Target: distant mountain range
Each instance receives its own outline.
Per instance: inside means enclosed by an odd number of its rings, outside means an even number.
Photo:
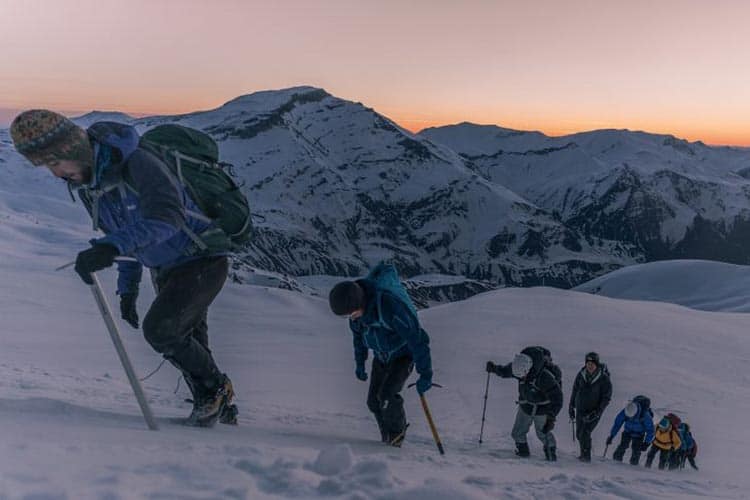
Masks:
[[[712,147],[667,136],[620,130],[602,130],[560,137],[467,123],[410,133],[367,106],[337,98],[318,88],[300,87],[241,96],[212,111],[137,119],[118,113],[90,113],[76,120],[84,126],[103,119],[130,122],[141,131],[162,123],[177,123],[205,130],[217,140],[224,160],[233,163],[252,204],[257,232],[251,245],[238,258],[234,276],[241,281],[255,268],[275,273],[292,288],[295,275],[361,275],[378,260],[393,259],[404,276],[415,277],[424,300],[452,300],[501,285],[527,286],[541,284],[571,287],[628,264],[675,258],[700,258],[743,264],[750,263],[747,250],[750,239],[750,151],[742,148]],[[10,147],[0,148],[0,162],[19,166],[23,161]],[[457,275],[458,281],[429,285],[422,275]],[[28,189],[47,190],[42,182]]]

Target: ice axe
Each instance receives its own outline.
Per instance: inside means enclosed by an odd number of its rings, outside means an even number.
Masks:
[[[426,399],[423,394],[419,394],[420,399],[427,421],[438,449],[441,455],[445,455],[444,449],[436,428],[429,409]],[[435,387],[442,388],[442,386],[438,384],[433,383],[432,386]],[[410,388],[416,385],[416,383],[413,383],[408,386]]]
[[[112,314],[111,310],[96,273],[90,273],[92,280],[90,288],[109,333],[116,350],[137,400],[145,420],[150,430],[158,430],[158,426],[151,411],[150,407],[147,401],[139,380],[136,375],[120,335],[119,330]],[[75,263],[67,264],[57,269],[58,270],[64,269]]]

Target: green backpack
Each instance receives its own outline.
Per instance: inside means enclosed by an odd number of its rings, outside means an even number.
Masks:
[[[251,212],[247,198],[227,171],[228,164],[219,162],[219,153],[217,144],[210,136],[198,130],[178,125],[170,124],[158,126],[146,132],[140,139],[140,146],[160,157],[169,168],[169,174],[175,177],[184,186],[203,214],[216,223],[216,227],[198,235],[191,235],[200,251],[209,252],[214,250],[237,249],[249,241],[252,230]]]

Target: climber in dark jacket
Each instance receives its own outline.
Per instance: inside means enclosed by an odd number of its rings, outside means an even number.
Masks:
[[[184,186],[173,178],[163,160],[141,146],[139,136],[134,127],[114,122],[97,122],[86,131],[60,114],[47,110],[29,110],[16,117],[11,126],[11,135],[17,150],[34,165],[47,167],[52,173],[77,189],[92,218],[94,229],[100,229],[105,236],[89,240],[90,247],[78,253],[75,269],[85,283],[93,284],[92,273],[113,266],[117,257],[129,257],[129,261],[118,261],[118,292],[122,318],[135,328],[140,327],[136,304],[143,265],[151,269],[157,295],[143,321],[143,333],[152,348],[163,355],[183,373],[193,395],[194,407],[186,423],[199,426],[211,426],[221,417],[225,423],[236,423],[236,415],[228,415],[234,390],[229,379],[218,367],[209,348],[206,321],[208,308],[223,287],[228,273],[228,248],[217,248],[203,253],[197,247],[201,234],[212,228],[212,221],[201,213]]]
[[[516,378],[518,382],[518,408],[512,434],[516,444],[516,455],[527,458],[530,454],[526,436],[533,423],[537,436],[544,446],[545,458],[550,461],[556,461],[556,441],[552,432],[556,417],[563,405],[563,392],[559,381],[560,374],[554,371],[557,367],[547,362],[549,351],[540,347],[528,347],[516,355],[512,363],[505,365],[497,365],[489,360],[486,365],[486,370],[503,378]]]
[[[579,461],[591,462],[591,435],[598,423],[604,411],[610,402],[612,394],[612,386],[606,365],[601,363],[598,353],[590,352],[585,357],[585,365],[577,375],[572,390],[569,405],[569,415],[576,425],[576,436],[579,442],[580,450]]]
[[[418,317],[411,301],[400,283],[395,268],[391,265],[381,263],[373,269],[366,279],[339,282],[330,292],[329,302],[332,312],[340,316],[348,316],[350,329],[353,335],[353,345],[356,368],[355,375],[361,382],[368,379],[365,366],[369,351],[373,351],[372,371],[367,401],[368,408],[374,415],[380,431],[382,441],[396,447],[401,446],[408,426],[401,392],[414,367],[420,376],[415,385],[419,394],[424,394],[432,385],[432,366],[428,335],[420,326]]]

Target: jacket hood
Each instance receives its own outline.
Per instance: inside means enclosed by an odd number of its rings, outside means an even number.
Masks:
[[[355,281],[364,290],[365,300],[365,305],[363,317],[367,317],[371,322],[373,317],[377,318],[377,306],[375,298],[377,293],[376,290],[375,285],[371,280],[362,278]]]
[[[134,127],[115,122],[104,121],[95,123],[86,130],[92,143],[95,157],[94,166],[94,172],[89,187],[98,188],[107,177],[116,178],[123,165],[138,147],[140,139],[139,135]]]
[[[95,123],[86,130],[90,138],[96,142],[111,147],[116,153],[116,158],[113,158],[113,163],[122,163],[126,161],[134,151],[138,148],[140,137],[136,129],[132,126],[114,122],[103,121]]]
[[[545,364],[544,360],[544,356],[543,352],[539,349],[533,348],[527,348],[521,351],[524,354],[528,355],[532,360],[533,366],[526,378],[530,379],[534,379],[540,374],[543,369]]]

